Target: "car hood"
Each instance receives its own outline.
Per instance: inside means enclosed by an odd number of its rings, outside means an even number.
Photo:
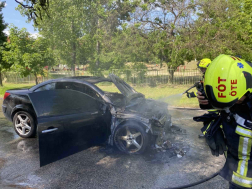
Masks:
[[[112,81],[116,86],[119,90],[128,100],[129,101],[134,98],[140,97],[144,97],[144,95],[140,93],[139,93],[136,91],[129,85],[121,79],[115,75],[114,74],[110,74],[109,76]]]
[[[158,101],[150,99],[146,99],[142,101],[134,106],[129,106],[126,108],[129,112],[133,112],[142,116],[146,118],[157,118],[157,119],[161,118],[163,114],[168,114],[168,104],[163,102]]]
[[[124,107],[118,107],[114,110],[111,113],[115,115],[119,118],[132,119],[137,119],[142,122],[149,123],[155,123],[155,125],[159,126],[163,126],[167,121],[167,124],[171,123],[171,117],[168,111],[168,104],[166,103],[150,99],[138,99],[136,104]]]

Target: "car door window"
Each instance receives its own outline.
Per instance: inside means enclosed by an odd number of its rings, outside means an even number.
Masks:
[[[56,85],[56,89],[63,89],[76,90],[76,88],[73,82],[58,82]]]
[[[101,99],[100,95],[96,92],[90,87],[86,85],[83,85],[83,93],[87,94],[87,95],[91,96],[96,99],[98,100]]]
[[[51,83],[44,85],[35,90],[35,92],[44,91],[51,90],[55,90],[55,83]]]
[[[101,98],[100,95],[96,92],[90,87],[84,84],[72,82],[58,82],[56,85],[56,89],[66,89],[78,91],[83,93],[89,96],[98,100],[102,99]]]
[[[37,116],[37,117],[44,116],[51,116],[66,115],[82,113],[86,112],[90,112],[92,113],[97,111],[98,109],[98,105],[96,101],[96,100],[85,94],[78,91],[65,89],[67,90],[58,90],[42,91],[38,93],[33,93],[29,96],[33,98],[33,99],[32,103],[35,108]]]

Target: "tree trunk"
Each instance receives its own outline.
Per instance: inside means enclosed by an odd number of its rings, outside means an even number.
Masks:
[[[77,43],[73,42],[72,51],[73,49],[72,58],[72,63],[71,67],[73,74],[74,77],[75,75],[75,71],[76,57],[76,44]]]
[[[99,56],[100,52],[99,54],[100,50],[100,43],[98,40],[96,46],[97,54],[97,58],[96,63],[97,69],[99,66],[99,62],[100,64],[99,60]]]
[[[100,47],[100,43],[98,39],[96,46],[97,56],[96,64],[96,68],[98,68],[100,63],[99,61]],[[98,30],[100,25],[99,19],[98,17],[97,26]]]
[[[72,61],[71,68],[73,75],[74,77],[75,75],[75,71],[76,57],[76,41],[73,41],[72,44]],[[72,30],[73,35],[75,35],[75,30],[74,23],[72,20],[72,26],[71,24]]]
[[[36,86],[38,83],[38,79],[37,74],[34,74],[35,78]]]
[[[173,85],[174,82],[174,74],[175,70],[173,68],[170,73],[171,73],[171,79]]]
[[[0,85],[3,86],[2,79],[2,73],[0,69]]]
[[[173,67],[169,68],[168,67],[168,71],[170,75],[171,75],[170,80],[173,85],[174,82],[174,74],[175,70],[173,69],[171,68]]]

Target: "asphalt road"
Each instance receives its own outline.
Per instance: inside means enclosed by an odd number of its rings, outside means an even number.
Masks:
[[[89,189],[113,189],[123,188],[142,189],[149,189],[174,187],[198,181],[205,178],[221,169],[224,163],[224,157],[213,157],[204,140],[198,138],[202,124],[193,122],[192,117],[196,115],[200,115],[205,112],[201,111],[176,109],[170,109],[174,126],[167,134],[167,138],[172,144],[168,150],[164,152],[156,152],[150,151],[143,155],[128,155],[122,154],[113,148],[104,146],[95,146],[66,158],[40,168],[39,165],[39,154],[37,138],[29,139],[22,139],[15,133],[11,123],[4,118],[2,112],[0,112],[0,189],[45,189]],[[220,189],[228,188],[228,183],[218,175],[214,179],[192,188],[199,189],[205,188],[210,189]],[[176,150],[185,151],[185,155],[181,158],[177,158]]]

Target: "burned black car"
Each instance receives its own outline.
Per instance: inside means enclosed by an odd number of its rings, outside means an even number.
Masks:
[[[15,131],[22,137],[26,138],[33,137],[37,133],[39,141],[40,163],[42,166],[75,153],[80,151],[93,144],[99,142],[107,141],[111,145],[115,146],[122,152],[133,154],[139,154],[145,151],[147,147],[153,144],[160,145],[164,134],[164,128],[171,125],[171,118],[168,112],[166,103],[144,98],[143,94],[137,92],[123,80],[114,75],[110,75],[109,78],[93,77],[84,76],[82,77],[74,77],[50,80],[39,84],[29,89],[6,91],[2,108],[5,116],[13,122]],[[109,82],[113,84],[118,88],[119,92],[107,92],[100,89],[99,84],[104,82]]]

